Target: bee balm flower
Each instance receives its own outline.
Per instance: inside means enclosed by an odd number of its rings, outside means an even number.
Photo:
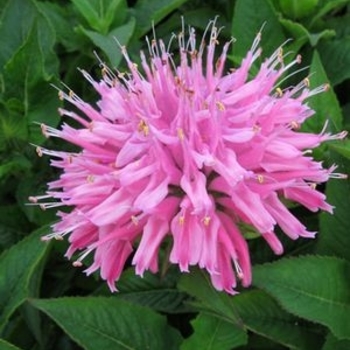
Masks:
[[[136,273],[142,276],[146,270],[158,271],[158,253],[161,243],[169,236],[172,244],[169,260],[186,273],[192,264],[207,270],[216,289],[234,293],[239,279],[244,287],[251,285],[251,264],[247,243],[239,228],[250,224],[278,255],[284,250],[274,231],[277,225],[292,239],[315,236],[315,232],[309,232],[287,208],[282,199],[286,198],[299,203],[312,211],[323,210],[331,212],[332,208],[314,185],[341,175],[333,173],[335,166],[326,169],[309,154],[309,150],[328,140],[344,138],[346,133],[331,135],[324,130],[319,134],[301,132],[296,129],[315,112],[304,102],[308,98],[327,89],[326,85],[310,91],[307,79],[296,85],[282,91],[278,86],[281,77],[289,68],[299,62],[299,57],[285,65],[281,47],[262,64],[255,78],[249,78],[249,70],[261,53],[258,35],[239,68],[225,73],[225,61],[230,43],[226,43],[218,59],[213,58],[218,43],[218,30],[212,21],[198,46],[194,29],[190,29],[186,40],[184,31],[177,36],[179,47],[179,64],[177,65],[163,42],[154,40],[149,43],[149,59],[141,52],[141,68],[132,62],[123,46],[122,51],[130,72],[115,74],[102,64],[102,81],[95,81],[86,71],[81,72],[101,97],[95,108],[71,92],[60,92],[60,97],[70,102],[80,113],[60,109],[61,114],[73,119],[80,127],[74,127],[64,123],[59,130],[42,124],[43,133],[48,137],[56,137],[79,147],[80,151],[75,153],[37,149],[39,155],[45,154],[52,157],[51,165],[63,170],[59,179],[49,183],[47,195],[30,198],[44,208],[70,206],[71,212],[59,212],[59,221],[52,226],[53,232],[43,239],[69,237],[70,247],[66,254],[69,259],[79,250],[81,255],[73,264],[79,267],[87,254],[93,254],[93,264],[85,270],[88,275],[98,270],[113,292],[127,259],[134,253],[132,260]]]

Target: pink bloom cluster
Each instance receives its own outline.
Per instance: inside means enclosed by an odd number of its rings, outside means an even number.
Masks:
[[[37,153],[52,156],[51,165],[63,170],[59,179],[49,183],[47,195],[31,197],[31,201],[45,207],[72,206],[72,212],[58,212],[60,219],[53,227],[53,233],[43,239],[69,237],[70,247],[66,254],[69,259],[78,251],[82,252],[73,265],[81,267],[83,258],[91,253],[95,254],[92,265],[85,270],[88,275],[98,270],[113,292],[127,260],[136,249],[131,261],[140,276],[147,270],[157,272],[159,247],[169,236],[172,244],[169,260],[186,273],[193,264],[207,270],[215,289],[234,294],[238,279],[244,287],[251,285],[251,264],[247,243],[239,227],[249,225],[259,233],[277,255],[283,253],[283,247],[274,232],[277,225],[293,240],[299,237],[314,237],[316,232],[309,232],[287,208],[282,199],[286,198],[302,205],[312,211],[324,210],[332,213],[332,207],[326,203],[324,195],[316,189],[315,185],[342,175],[333,173],[335,166],[326,169],[310,155],[310,151],[324,141],[345,138],[345,133],[331,135],[324,130],[319,135],[297,131],[301,124],[315,113],[304,101],[308,98],[327,89],[326,85],[310,91],[307,78],[299,84],[283,90],[278,87],[280,79],[289,68],[299,62],[299,57],[285,65],[282,47],[261,64],[259,71],[253,79],[249,77],[249,70],[261,53],[258,35],[239,68],[225,72],[225,61],[230,43],[226,43],[218,59],[214,59],[219,30],[212,21],[198,46],[194,29],[190,27],[187,40],[184,31],[177,36],[179,47],[179,65],[161,41],[152,40],[149,44],[149,59],[141,52],[141,71],[129,57],[124,46],[122,50],[129,69],[128,73],[114,73],[102,64],[102,81],[96,81],[84,71],[82,73],[101,96],[96,108],[82,100],[72,92],[60,92],[60,97],[74,105],[82,114],[62,109],[61,114],[75,120],[81,127],[76,128],[64,123],[59,130],[42,124],[43,133],[48,137],[57,137],[79,147],[81,151],[77,153],[53,151],[37,147]]]

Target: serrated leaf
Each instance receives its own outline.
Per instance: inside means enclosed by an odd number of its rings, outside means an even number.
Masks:
[[[138,0],[134,8],[134,12],[133,13],[136,19],[137,25],[137,29],[138,37],[144,36],[152,27],[152,25],[156,25],[163,19],[173,11],[180,7],[183,4],[189,0],[156,0],[148,1]]]
[[[232,327],[230,323],[220,319],[214,316],[202,313],[200,313],[195,320],[191,322],[191,323],[195,332],[181,344],[181,350],[191,350],[195,349],[208,350],[229,350],[246,344],[247,340],[245,333],[240,330],[240,329]]]
[[[325,92],[312,96],[308,102],[311,108],[315,110],[316,114],[303,123],[303,129],[314,133],[318,133],[321,131],[327,120],[329,121],[329,131],[338,131],[341,129],[342,121],[342,115],[338,100],[332,88],[330,86],[329,89]],[[310,68],[310,88],[313,89],[328,83],[328,78],[325,71],[317,51],[315,49]]]
[[[9,250],[4,252],[0,257],[0,330],[2,330],[7,321],[14,311],[24,302],[26,298],[30,296],[30,285],[31,279],[37,268],[44,256],[48,248],[48,244],[40,243],[40,238],[47,229],[43,228],[38,230],[17,244],[13,246]]]
[[[273,296],[282,306],[286,310],[298,316],[314,322],[322,324],[330,328],[333,333],[340,339],[350,338],[350,282],[348,277],[350,276],[350,264],[344,260],[331,257],[309,256],[304,256],[291,259],[283,259],[274,263],[266,264],[254,267],[253,282],[258,287],[263,289]]]
[[[189,312],[189,307],[184,304],[187,299],[187,294],[180,291],[176,288],[175,281],[171,277],[173,272],[169,271],[164,277],[150,273],[145,273],[144,277],[141,278],[135,274],[134,269],[124,272],[118,284],[119,292],[117,296],[128,301],[152,308],[152,309],[160,312],[173,313]]]
[[[0,339],[0,349],[3,350],[21,350],[21,349],[10,343],[3,339]]]
[[[181,337],[177,331],[167,325],[166,318],[157,314],[150,309],[119,300],[112,297],[108,298],[100,297],[78,297],[76,298],[44,299],[37,299],[31,300],[32,305],[44,312],[51,318],[74,340],[86,350],[107,349],[141,349],[139,350],[148,349],[156,350],[171,349],[178,349],[181,342]]]
[[[236,57],[235,61],[239,62],[246,54],[251,47],[255,37],[261,28],[263,27],[262,34],[261,46],[263,49],[262,57],[266,57],[272,54],[286,39],[283,34],[283,29],[278,20],[277,16],[268,0],[237,0],[234,11],[232,27],[232,34],[237,40],[233,45],[232,52],[234,57]],[[253,11],[252,9],[259,9]]]
[[[118,27],[114,29],[106,36],[93,31],[87,30],[81,27],[80,30],[97,46],[104,52],[109,60],[110,64],[113,68],[117,67],[122,59],[121,49],[118,45],[116,40],[118,40],[121,45],[126,45],[132,37],[135,27],[135,21],[133,17],[128,23],[122,26]]]
[[[232,301],[244,324],[249,330],[253,332],[285,346],[289,349],[302,349],[306,350],[320,348],[322,341],[318,335],[307,329],[305,325],[299,324],[299,319],[282,309],[273,298],[264,292],[257,290],[246,291],[234,297]]]
[[[177,272],[170,270],[163,276],[154,273],[146,272],[142,278],[135,274],[134,268],[131,268],[124,271],[118,282],[118,292],[114,297],[122,299],[144,306],[146,306],[156,311],[170,313],[180,313],[193,311],[190,307],[184,304],[188,298],[187,294],[176,289]],[[93,295],[110,295],[110,291],[107,286],[104,285],[96,291]]]
[[[219,293],[212,285],[209,280],[209,278],[204,271],[197,269],[192,269],[190,274],[184,274],[182,275],[178,284],[178,288],[186,292],[197,299],[200,303],[200,308],[206,311],[210,311],[212,313],[233,324],[233,325],[241,327],[241,321],[237,311],[231,302],[231,296],[225,293]]]

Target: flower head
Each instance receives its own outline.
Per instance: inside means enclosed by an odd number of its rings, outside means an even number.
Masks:
[[[225,44],[218,59],[214,57],[217,44],[218,30],[212,20],[198,46],[195,31],[191,27],[186,40],[184,30],[177,36],[179,47],[179,65],[161,40],[149,42],[149,58],[141,52],[141,68],[131,61],[125,48],[121,48],[129,69],[127,73],[114,73],[102,64],[102,81],[95,81],[87,72],[81,71],[101,97],[96,108],[82,100],[72,92],[66,93],[60,90],[60,97],[68,101],[78,109],[80,114],[62,109],[60,113],[78,122],[78,129],[64,123],[59,130],[42,124],[43,133],[48,137],[57,137],[81,148],[77,153],[61,152],[38,148],[38,155],[46,154],[52,157],[51,165],[63,170],[59,179],[49,183],[47,195],[30,198],[43,207],[71,206],[71,212],[58,212],[59,220],[52,228],[54,232],[43,239],[69,237],[70,246],[66,254],[69,259],[78,251],[82,254],[73,264],[78,267],[88,254],[93,254],[93,264],[86,269],[87,275],[98,270],[113,292],[127,260],[133,252],[132,260],[136,273],[142,276],[146,270],[157,271],[159,246],[169,236],[172,243],[169,260],[186,273],[193,264],[207,270],[216,289],[234,293],[239,279],[244,287],[251,284],[251,265],[247,243],[239,228],[244,224],[253,227],[271,247],[276,254],[283,253],[283,247],[274,232],[277,225],[292,239],[315,236],[315,232],[309,232],[287,208],[282,199],[286,198],[297,202],[313,211],[321,209],[331,212],[332,208],[314,185],[327,181],[333,174],[335,167],[326,169],[308,153],[325,140],[344,138],[346,133],[331,135],[323,131],[319,134],[300,132],[298,127],[315,112],[304,102],[308,98],[327,89],[326,85],[310,91],[307,79],[295,86],[282,90],[277,86],[285,72],[300,61],[299,57],[285,65],[282,48],[278,48],[272,56],[264,61],[255,77],[249,78],[250,68],[261,54],[259,33],[239,68],[225,73],[225,61],[230,43]]]

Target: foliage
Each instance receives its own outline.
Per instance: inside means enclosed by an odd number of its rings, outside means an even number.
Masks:
[[[350,345],[350,224],[348,211],[350,194],[350,180],[331,180],[324,190],[335,209],[335,215],[312,213],[296,208],[292,209],[308,227],[320,231],[316,241],[286,242],[286,257],[277,259],[268,252],[262,241],[252,236],[249,243],[254,264],[253,286],[234,297],[215,291],[202,271],[196,270],[182,276],[176,268],[164,266],[162,272],[156,275],[146,273],[143,279],[135,276],[131,268],[126,270],[118,284],[119,292],[112,295],[96,276],[87,277],[72,267],[63,257],[67,242],[44,243],[38,238],[51,230],[49,226],[55,219],[54,212],[43,212],[26,204],[28,196],[44,192],[45,183],[56,177],[47,160],[36,156],[34,144],[50,148],[56,141],[44,138],[40,131],[40,122],[55,127],[60,123],[58,107],[62,107],[55,88],[63,82],[84,99],[95,101],[89,86],[76,68],[83,68],[95,77],[99,77],[98,58],[120,72],[125,68],[118,45],[127,45],[130,56],[137,62],[139,50],[146,49],[145,35],[152,37],[153,30],[166,41],[181,29],[181,16],[200,31],[204,31],[208,20],[219,15],[219,24],[224,26],[220,43],[235,37],[230,57],[232,66],[239,64],[259,30],[263,28],[263,56],[267,56],[284,41],[291,60],[297,53],[302,54],[304,71],[294,75],[291,80],[309,76],[312,87],[330,81],[330,91],[314,97],[308,102],[317,114],[305,125],[306,129],[319,133],[327,119],[333,133],[350,127],[350,98],[347,92],[350,86],[350,0],[237,0],[233,1],[195,0],[89,0],[0,0],[0,253],[0,349],[64,350],[85,349],[242,349],[348,349]],[[346,140],[332,143],[316,150],[315,157],[329,164],[339,163],[339,172],[350,173],[350,142]],[[56,149],[64,146],[55,143]]]

